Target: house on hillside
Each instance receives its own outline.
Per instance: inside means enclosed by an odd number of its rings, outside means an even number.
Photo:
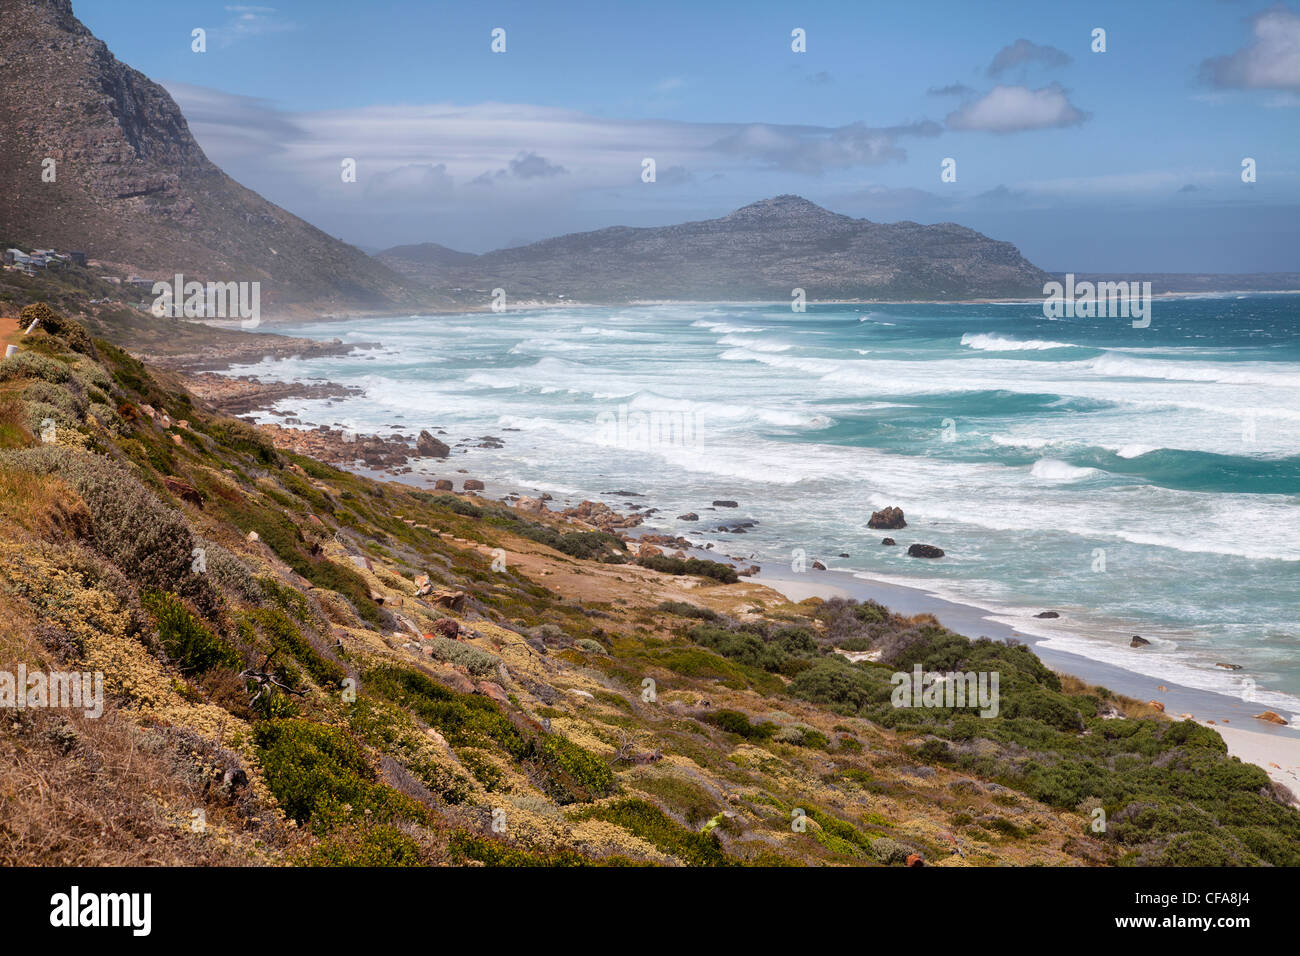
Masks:
[[[14,266],[26,263],[30,257],[20,249],[14,248],[9,248],[4,251],[3,256],[3,261],[5,265]]]

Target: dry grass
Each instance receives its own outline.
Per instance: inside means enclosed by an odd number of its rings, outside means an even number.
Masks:
[[[231,797],[213,784],[212,757],[190,736],[166,729],[141,727],[109,701],[100,718],[89,718],[80,710],[45,709],[0,711],[0,822],[0,865],[51,865],[106,866],[147,865],[241,865],[270,863],[301,839],[281,825],[276,814],[246,792]],[[12,671],[21,660],[30,670],[60,668],[55,654],[42,643],[40,626],[19,603],[0,592],[0,617],[7,623],[0,638],[0,667]],[[195,809],[206,816],[205,832],[195,833],[191,826]]]

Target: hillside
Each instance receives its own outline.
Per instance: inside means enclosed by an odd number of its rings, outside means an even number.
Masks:
[[[790,300],[793,288],[804,288],[808,300],[956,299],[1040,296],[1049,275],[1025,260],[1013,246],[956,224],[878,223],[833,213],[797,196],[784,195],[754,203],[721,218],[654,228],[617,227],[568,235],[475,256],[432,244],[395,247],[377,257],[405,276],[447,294],[501,287],[513,298],[565,298],[587,302],[616,302],[632,300]]]
[[[904,619],[875,604],[812,599],[795,605],[718,564],[639,556],[630,539],[548,513],[543,502],[503,503],[370,480],[273,446],[264,431],[206,410],[178,382],[41,304],[19,317],[41,323],[0,366],[0,668],[102,672],[107,700],[102,717],[61,709],[10,710],[0,727],[0,864],[659,865],[810,864],[896,865],[1300,864],[1300,818],[1260,769],[1229,757],[1217,732],[1054,675],[1025,647],[964,639],[926,616]],[[890,675],[913,668],[1001,673],[1001,713],[987,720],[959,707],[894,708]]]
[[[70,0],[6,0],[0,7],[0,53],[5,87],[0,112],[0,238],[30,245],[80,250],[127,273],[169,277],[178,271],[191,279],[262,282],[262,309],[269,314],[344,311],[381,311],[440,304],[437,298],[413,292],[401,278],[357,249],[330,236],[236,183],[205,157],[175,102],[163,88],[119,61],[73,14]],[[42,181],[44,159],[54,159],[55,182]]]

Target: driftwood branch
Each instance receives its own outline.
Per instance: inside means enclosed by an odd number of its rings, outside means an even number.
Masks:
[[[259,668],[255,669],[250,668],[240,672],[240,679],[257,683],[259,688],[250,701],[250,706],[258,701],[264,694],[269,692],[274,688],[288,694],[306,697],[306,691],[297,690],[281,682],[275,675],[270,672],[270,665],[277,652],[270,652],[265,658]]]

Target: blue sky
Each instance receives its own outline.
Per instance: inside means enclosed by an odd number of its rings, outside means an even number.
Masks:
[[[955,221],[1011,242],[1044,269],[1086,271],[1300,271],[1300,11],[1282,4],[1224,0],[1116,2],[710,3],[473,3],[288,0],[262,5],[156,0],[74,0],[74,11],[120,58],[169,88],[208,155],[240,181],[331,233],[370,249],[426,240],[472,252],[607,225],[655,225],[716,216],[771,194],[797,193],[839,212],[878,220]],[[357,160],[357,182],[341,182],[342,159]],[[957,182],[940,182],[943,159],[956,159]],[[191,51],[191,30],[207,30],[207,52]],[[506,29],[506,53],[492,53],[490,32]],[[1257,182],[1240,181],[1244,157],[1256,160]],[[806,53],[791,51],[791,30],[806,30]],[[1091,51],[1093,28],[1106,30],[1106,53]],[[657,164],[657,182],[640,181],[645,156]]]

